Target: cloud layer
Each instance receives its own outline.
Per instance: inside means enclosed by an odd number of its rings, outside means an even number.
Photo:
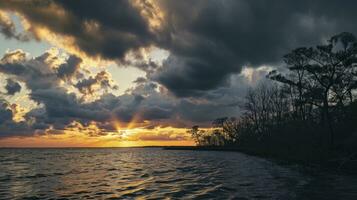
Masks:
[[[8,39],[16,39],[24,42],[30,39],[49,42],[65,50],[70,55],[63,60],[49,51],[35,58],[29,58],[27,54],[21,50],[7,52],[0,61],[0,72],[7,77],[5,89],[7,95],[11,96],[23,90],[20,83],[24,84],[29,91],[29,98],[39,105],[24,116],[24,121],[18,122],[13,120],[14,111],[10,109],[10,104],[3,104],[0,118],[3,136],[14,134],[9,127],[16,127],[17,132],[36,133],[40,134],[49,131],[56,133],[66,130],[85,129],[93,135],[116,131],[116,122],[149,128],[160,126],[186,127],[196,123],[206,125],[216,117],[239,115],[239,104],[246,89],[260,80],[269,69],[265,66],[279,66],[283,55],[293,48],[318,44],[335,34],[344,31],[357,33],[355,22],[357,15],[354,9],[357,5],[355,1],[308,1],[276,0],[272,1],[226,0],[198,0],[194,1],[182,0],[138,0],[70,1],[52,0],[42,1],[32,0],[24,2],[9,0],[0,2],[0,32]],[[116,76],[103,69],[93,74],[85,70],[84,61],[89,58],[115,62],[120,66],[134,66],[146,72],[146,76],[138,78],[126,93],[117,96],[112,93],[118,87],[111,77]],[[167,51],[169,55],[161,64],[145,57],[153,47]],[[18,33],[8,13],[18,13],[25,24],[25,33]],[[166,138],[158,134],[157,138]]]

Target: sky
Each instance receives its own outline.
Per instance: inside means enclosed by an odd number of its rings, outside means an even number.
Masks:
[[[209,127],[212,120],[222,117],[237,117],[243,112],[240,106],[248,89],[265,82],[265,75],[272,69],[284,67],[282,56],[295,48],[326,43],[327,38],[342,32],[356,33],[357,1],[319,0],[314,1],[272,0],[251,1],[247,0],[106,0],[101,1],[31,0],[26,1],[8,0],[0,2],[0,147],[47,147],[88,146],[92,147],[174,145],[195,145],[186,130],[196,124],[204,128]]]

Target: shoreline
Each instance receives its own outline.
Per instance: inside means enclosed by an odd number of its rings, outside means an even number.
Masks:
[[[251,150],[239,148],[225,147],[210,147],[188,146],[169,146],[161,148],[164,150],[180,150],[203,151],[212,151],[231,152],[235,152],[242,153],[246,155],[257,157],[269,160],[278,164],[285,165],[293,165],[297,164],[302,166],[310,171],[322,170],[334,173],[352,174],[355,175],[357,174],[357,161],[353,161],[352,166],[343,166],[338,162],[334,162],[327,160],[322,161],[320,160],[301,160],[292,158],[288,158],[280,156],[270,155]]]
[[[242,153],[246,155],[252,156],[269,160],[278,164],[285,165],[300,165],[307,169],[314,170],[312,171],[321,170],[337,173],[357,174],[357,160],[353,160],[352,162],[348,163],[349,162],[344,163],[339,160],[328,160],[308,159],[298,159],[293,157],[289,157],[282,155],[265,153],[252,149],[232,147],[205,146],[134,146],[132,147],[0,147],[0,149],[32,149],[37,150],[54,149],[94,149],[135,149],[156,148],[164,150],[170,150],[203,151],[210,151],[231,152],[235,152]]]

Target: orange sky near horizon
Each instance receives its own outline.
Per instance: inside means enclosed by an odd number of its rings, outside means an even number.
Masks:
[[[11,137],[0,139],[0,147],[37,147],[41,148],[50,147],[128,147],[151,146],[195,146],[194,142],[186,132],[186,129],[168,128],[161,128],[161,129],[134,131],[123,137],[116,134],[110,134],[103,136],[89,136],[84,133],[67,133],[55,135],[53,134],[42,135],[22,137]]]
[[[24,148],[28,147],[41,148],[51,147],[55,148],[56,147],[60,148],[71,147],[131,147],[154,146],[193,146],[196,144],[192,141],[101,141],[100,139],[96,140],[84,140],[80,141],[71,139],[41,139],[37,137],[28,137],[26,138],[8,138],[0,140],[0,148],[14,148],[18,147]]]

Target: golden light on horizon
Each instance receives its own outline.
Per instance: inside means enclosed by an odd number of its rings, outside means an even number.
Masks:
[[[4,138],[0,140],[0,147],[127,147],[150,146],[191,146],[195,145],[194,141],[186,134],[187,129],[183,128],[177,128],[167,127],[163,128],[159,127],[152,129],[135,128],[131,129],[120,129],[119,132],[114,132],[99,136],[91,136],[84,132],[66,131],[61,134],[51,134],[39,135],[24,137],[14,137]]]

